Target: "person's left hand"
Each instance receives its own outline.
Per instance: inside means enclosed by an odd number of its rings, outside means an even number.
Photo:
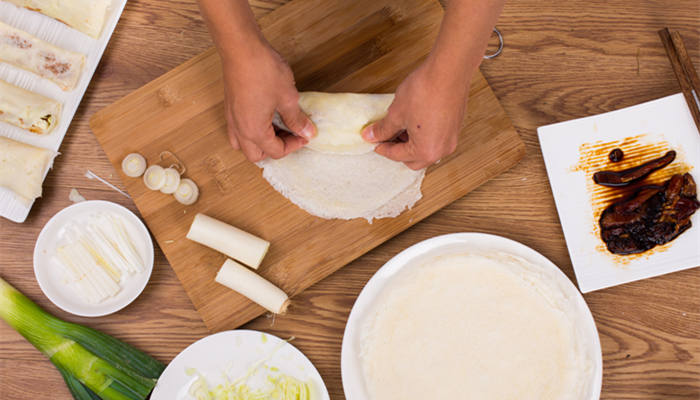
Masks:
[[[405,163],[409,168],[416,170],[424,168],[436,162],[455,151],[466,107],[471,76],[464,74],[452,74],[440,69],[440,65],[429,58],[406,78],[396,90],[395,98],[388,110],[388,114],[381,120],[365,128],[362,134],[364,139],[370,142],[381,142],[374,151],[392,160]]]

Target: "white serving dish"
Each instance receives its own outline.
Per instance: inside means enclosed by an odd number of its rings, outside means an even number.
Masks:
[[[52,82],[26,71],[0,62],[0,79],[56,100],[63,104],[58,126],[50,133],[45,135],[37,135],[6,123],[0,122],[0,135],[39,147],[58,151],[81,101],[128,0],[112,0],[102,33],[97,40],[45,15],[15,6],[5,1],[0,0],[0,21],[28,32],[60,47],[85,54],[86,60],[80,79],[75,89],[65,92]],[[15,194],[7,189],[0,187],[0,216],[19,223],[24,222],[32,207],[19,200]]]
[[[616,111],[554,124],[538,128],[538,135],[551,187],[568,249],[580,290],[584,293],[698,266],[700,262],[700,211],[691,216],[692,227],[668,244],[660,251],[656,248],[641,254],[622,256],[608,252],[598,233],[598,223],[587,186],[592,178],[576,166],[581,158],[580,149],[582,145],[599,142],[619,142],[631,137],[641,137],[639,141],[646,144],[665,143],[679,154],[675,161],[661,172],[679,163],[687,164],[696,182],[700,182],[700,175],[697,169],[700,164],[700,135],[682,94],[676,94]],[[626,153],[626,159],[630,160],[630,153],[625,145],[620,146]],[[645,160],[661,155],[644,155]]]
[[[104,316],[121,310],[135,300],[142,292],[150,279],[154,262],[154,248],[149,232],[144,224],[133,212],[122,206],[111,202],[99,200],[91,200],[78,203],[65,208],[54,215],[43,228],[39,235],[34,249],[33,260],[35,276],[41,289],[50,301],[63,310],[75,315],[90,317]],[[117,295],[98,304],[89,304],[83,301],[77,294],[73,293],[70,285],[65,282],[65,273],[62,266],[58,265],[53,259],[57,245],[61,242],[65,233],[65,228],[71,223],[85,219],[92,215],[101,212],[108,212],[116,214],[124,218],[126,228],[136,248],[145,264],[145,271],[129,276],[125,281],[121,283],[122,289]]]
[[[360,346],[361,330],[366,318],[370,316],[373,304],[379,297],[381,293],[402,269],[432,257],[466,251],[482,252],[501,252],[520,257],[533,264],[546,270],[553,271],[559,287],[563,288],[566,296],[574,301],[579,327],[585,334],[585,344],[593,365],[592,378],[587,387],[588,396],[585,400],[599,399],[602,383],[602,358],[601,347],[595,323],[589,309],[580,293],[567,277],[560,271],[558,267],[538,252],[518,242],[498,236],[480,233],[456,233],[436,237],[417,243],[396,255],[377,271],[362,290],[352,309],[346,326],[342,344],[341,361],[342,379],[345,395],[348,400],[369,400],[363,376],[360,357]]]
[[[187,393],[191,385],[197,378],[197,374],[188,375],[187,371],[191,369],[204,376],[211,388],[222,382],[224,373],[232,380],[247,374],[252,366],[264,360],[267,365],[277,367],[279,371],[302,381],[312,382],[311,400],[329,400],[330,398],[325,385],[319,373],[307,357],[291,344],[275,336],[262,332],[250,330],[232,330],[210,335],[190,345],[173,359],[161,375],[151,396],[151,400],[187,400],[193,398]]]

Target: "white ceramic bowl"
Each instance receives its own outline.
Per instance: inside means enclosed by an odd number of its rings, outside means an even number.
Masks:
[[[352,309],[346,326],[342,344],[341,363],[342,379],[345,395],[348,400],[369,400],[363,376],[360,357],[360,346],[361,330],[374,302],[389,282],[405,267],[427,258],[463,251],[488,252],[501,252],[520,257],[533,264],[554,271],[560,285],[574,301],[579,327],[585,336],[583,340],[594,367],[590,381],[587,385],[588,400],[599,399],[602,382],[602,356],[600,343],[595,323],[589,309],[580,293],[568,278],[560,271],[558,267],[541,254],[522,244],[500,236],[478,233],[457,233],[432,238],[416,244],[399,253],[378,270],[362,290]]]
[[[267,365],[275,367],[281,372],[305,381],[313,383],[311,400],[329,400],[330,398],[321,376],[308,358],[294,346],[273,335],[253,330],[234,330],[222,332],[205,337],[190,345],[173,359],[161,375],[151,396],[151,400],[187,400],[193,398],[188,394],[191,384],[199,377],[195,374],[186,374],[189,368],[204,376],[211,388],[222,382],[224,372],[230,380],[246,375],[252,366],[264,359]]]
[[[126,208],[115,203],[99,200],[92,200],[74,204],[58,212],[49,220],[40,233],[35,245],[33,258],[34,270],[37,281],[42,291],[52,303],[65,311],[78,316],[93,317],[108,315],[124,308],[139,296],[149,281],[152,272],[154,260],[154,247],[149,233],[145,225],[136,215]],[[117,295],[98,304],[90,304],[84,301],[76,294],[72,292],[71,286],[64,282],[64,272],[62,267],[52,260],[57,244],[61,241],[69,223],[82,220],[93,214],[102,212],[110,212],[123,217],[127,231],[133,240],[134,245],[145,263],[145,270],[130,277],[119,285],[123,287]]]

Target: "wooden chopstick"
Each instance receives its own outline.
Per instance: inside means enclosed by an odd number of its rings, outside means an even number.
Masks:
[[[695,91],[696,97],[700,95],[700,80],[685,47],[683,39],[678,31],[671,32],[671,38],[682,66],[685,72],[685,76],[689,78],[692,87]]]
[[[686,50],[682,38],[678,32],[671,33],[667,27],[658,31],[666,52],[693,118],[699,133],[700,133],[700,110],[695,96],[700,96],[700,81]]]

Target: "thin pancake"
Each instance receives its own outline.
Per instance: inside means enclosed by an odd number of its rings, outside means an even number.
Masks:
[[[365,218],[371,223],[373,219],[397,216],[405,210],[411,208],[422,196],[420,190],[425,170],[414,171],[402,164],[380,156],[373,151],[375,145],[364,141],[361,136],[362,129],[370,123],[383,118],[394,98],[394,94],[367,94],[303,92],[300,97],[299,104],[317,126],[318,134],[306,147],[279,160],[266,159],[257,164],[263,169],[263,177],[278,191],[299,207],[313,215],[328,219],[344,219]],[[283,126],[278,119],[275,124]]]
[[[313,215],[328,219],[344,219],[365,218],[370,222],[376,218],[395,217],[408,208],[412,207],[421,197],[420,187],[425,171],[414,171],[401,164],[387,159],[373,152],[359,155],[344,155],[324,153],[304,148],[279,160],[268,159],[257,163],[263,170],[263,176],[274,188],[296,205]]]
[[[301,92],[299,102],[300,108],[310,117],[317,127],[317,136],[310,140],[307,147],[313,150],[326,153],[349,154],[363,154],[373,151],[376,145],[365,141],[361,136],[362,129],[370,123],[382,119],[386,114],[388,109],[394,98],[393,94],[325,93],[319,92]],[[277,114],[274,124],[287,129]]]

